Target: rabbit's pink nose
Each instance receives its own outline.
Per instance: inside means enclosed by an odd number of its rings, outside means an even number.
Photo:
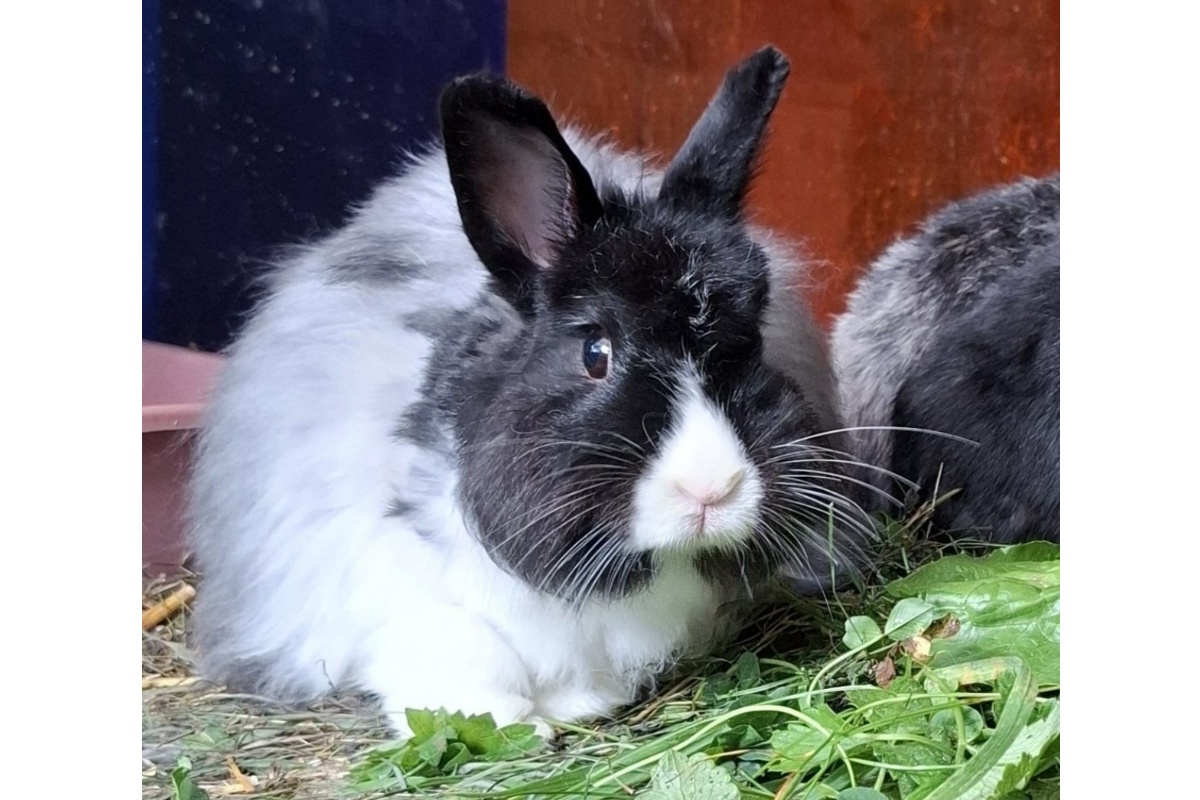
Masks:
[[[702,505],[707,507],[721,504],[735,493],[745,479],[746,471],[742,469],[735,472],[722,481],[676,481],[676,488],[682,494],[693,499]]]

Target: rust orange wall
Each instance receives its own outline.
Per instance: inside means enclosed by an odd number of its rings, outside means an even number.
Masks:
[[[679,146],[728,67],[765,43],[776,44],[792,61],[791,77],[777,111],[753,205],[757,219],[805,242],[817,264],[808,293],[823,319],[839,311],[858,271],[891,241],[944,202],[1022,174],[1041,175],[1059,167],[1059,3],[1045,0],[928,2],[913,0],[509,0],[508,69],[510,76],[546,97],[555,111],[591,128],[610,131],[617,142],[669,155]]]

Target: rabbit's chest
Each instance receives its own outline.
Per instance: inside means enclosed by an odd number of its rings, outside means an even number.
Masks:
[[[578,614],[553,605],[538,604],[521,617],[521,624],[512,633],[514,646],[523,654],[535,683],[547,685],[567,685],[578,682],[608,684],[631,692],[682,654],[706,647],[720,627],[721,595],[687,562],[662,565],[655,578],[640,591],[616,601],[595,601]]]
[[[580,634],[591,646],[593,664],[576,664],[570,680],[540,688],[539,703],[548,717],[559,718],[556,714],[588,709],[590,703],[614,707],[634,701],[640,689],[670,667],[677,658],[708,650],[723,633],[722,594],[697,573],[690,561],[661,565],[658,575],[645,589],[618,602],[595,607],[591,616],[583,618]]]

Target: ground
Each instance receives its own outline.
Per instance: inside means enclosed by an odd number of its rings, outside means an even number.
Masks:
[[[213,798],[250,795],[256,798],[333,798],[346,795],[345,777],[354,756],[389,739],[383,719],[368,697],[336,697],[304,709],[286,708],[261,698],[227,693],[194,677],[187,642],[187,610],[143,633],[143,800],[170,800],[172,796],[172,773],[182,755],[191,761],[190,778]],[[150,605],[180,587],[181,581],[158,582],[146,587],[144,605]]]

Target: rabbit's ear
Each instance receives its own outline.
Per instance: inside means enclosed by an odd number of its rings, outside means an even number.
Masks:
[[[544,103],[502,78],[480,75],[455,80],[442,94],[440,105],[442,132],[451,179],[466,236],[506,297],[525,313],[532,312],[534,281],[538,270],[555,263],[562,243],[599,217],[603,209],[589,174],[567,144]]]
[[[790,71],[789,61],[774,47],[766,47],[740,63],[726,74],[723,84],[702,115],[666,171],[659,197],[684,207],[706,209],[728,219],[737,219],[741,214],[743,201],[750,183],[767,125]]]

